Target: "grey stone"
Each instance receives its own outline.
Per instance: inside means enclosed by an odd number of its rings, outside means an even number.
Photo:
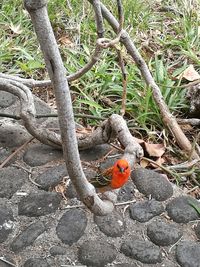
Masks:
[[[199,215],[195,208],[191,205],[194,205],[199,208],[200,208],[200,203],[195,199],[189,196],[181,196],[176,198],[175,198],[168,203],[166,207],[166,209],[170,218],[176,222],[179,223],[187,223],[190,221],[195,220],[199,218]]]
[[[133,182],[129,181],[120,189],[120,190],[118,194],[117,200],[120,202],[123,202],[128,201],[133,199],[134,195],[134,186]]]
[[[111,147],[109,145],[105,144],[101,145],[98,145],[89,149],[81,150],[80,153],[81,160],[88,161],[92,161],[97,160],[101,158],[107,154],[110,151]]]
[[[146,196],[150,196],[155,199],[159,201],[163,201],[169,198],[173,195],[173,188],[170,182],[162,175],[152,170],[150,170],[142,168],[138,168],[138,169],[133,170],[131,174],[132,179],[138,190]]]
[[[167,223],[159,219],[150,223],[147,227],[147,234],[151,241],[157,245],[162,246],[167,246],[175,243],[180,239],[183,234],[183,232],[181,228],[177,225],[174,223]]]
[[[95,223],[96,223],[101,231],[108,236],[113,237],[118,237],[122,236],[125,230],[125,222],[123,218],[118,212],[115,211],[105,216],[96,216],[95,214],[94,219]]]
[[[131,218],[140,222],[146,222],[153,218],[154,217],[161,214],[163,211],[164,213],[164,208],[163,204],[153,199],[152,200],[142,201],[138,203],[134,203],[129,206],[130,214],[130,216]]]
[[[63,177],[67,175],[66,165],[63,162],[63,164],[52,167],[48,169],[44,172],[36,177],[35,182],[39,184],[40,185],[42,189],[47,190],[56,186],[56,185],[62,181]]]
[[[59,194],[55,192],[40,192],[36,193],[31,193],[27,196],[23,197],[18,204],[18,213],[19,215],[23,215],[31,217],[36,217],[46,215],[50,213],[55,212],[58,208],[61,201],[61,198]]]
[[[176,254],[176,258],[181,267],[199,267],[200,265],[200,243],[198,242],[188,241],[184,241],[180,243],[179,243],[177,247]]]
[[[14,221],[13,214],[12,210],[5,206],[0,206],[0,243],[4,242],[8,237],[8,236],[12,231],[14,225]]]
[[[24,267],[51,267],[47,262],[45,259],[41,258],[30,258],[32,259],[28,259],[24,264]]]
[[[59,246],[54,246],[50,248],[50,254],[53,256],[59,255],[63,255],[66,254],[66,248]]]
[[[200,221],[199,221],[194,229],[195,229],[195,233],[198,239],[200,240]]]
[[[123,243],[121,247],[121,252],[125,254],[125,255],[129,257],[137,260],[143,263],[152,264],[154,264],[162,262],[162,255],[160,250],[159,247],[148,241],[139,240],[134,237],[133,236],[132,240],[128,240]]]
[[[31,166],[33,167],[36,166],[40,166],[45,164],[51,161],[61,159],[63,156],[63,154],[61,150],[55,149],[49,146],[42,144],[34,144],[26,151],[23,158],[25,162],[26,163]]]
[[[85,229],[87,225],[87,217],[84,211],[80,209],[72,209],[74,210],[69,210],[65,212],[59,221],[57,226],[56,228],[56,232],[58,237],[62,242],[66,244],[71,245],[79,240],[80,238],[84,233]]]
[[[84,242],[79,249],[78,254],[79,261],[83,264],[87,265],[88,266],[103,267],[107,264],[112,262],[116,258],[117,254],[117,252],[114,246],[113,245],[108,243],[107,240],[90,240]]]
[[[8,120],[8,119],[6,120],[1,120],[0,123],[0,146],[6,148],[8,147],[9,148],[17,147],[22,145],[31,138],[31,136],[25,129],[25,128],[17,123],[13,123],[12,120]]]
[[[36,96],[34,96],[34,101],[36,112],[36,114],[40,114],[44,115],[45,114],[52,113],[52,110],[49,105],[38,97]]]
[[[0,197],[3,198],[11,198],[16,191],[21,188],[21,187],[28,178],[28,172],[27,174],[24,170],[18,169],[14,167],[5,167],[7,168],[0,169]]]
[[[16,101],[17,97],[16,97],[12,94],[4,91],[0,91],[0,108],[5,108],[10,106]]]
[[[12,242],[10,247],[12,251],[17,252],[21,251],[24,248],[31,245],[35,241],[37,237],[43,233],[46,229],[44,223],[40,221],[36,221],[38,222],[33,223],[30,225],[19,234]]]

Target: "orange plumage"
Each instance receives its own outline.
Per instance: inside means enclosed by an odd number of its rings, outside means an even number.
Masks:
[[[94,185],[95,187],[100,189],[101,192],[106,190],[103,189],[105,188],[116,189],[122,187],[127,181],[130,175],[131,171],[129,163],[124,159],[118,159],[113,166],[105,170],[94,178],[90,180],[90,183]]]

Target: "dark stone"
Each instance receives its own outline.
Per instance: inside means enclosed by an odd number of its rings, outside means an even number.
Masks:
[[[151,241],[157,245],[162,246],[167,246],[176,243],[181,237],[183,233],[182,229],[180,229],[179,225],[177,225],[174,223],[168,223],[164,222],[159,219],[152,222],[147,226],[147,234]]]
[[[50,266],[45,259],[41,258],[30,258],[32,259],[28,259],[24,264],[24,267],[50,267]]]
[[[200,239],[200,221],[199,221],[194,229],[195,231],[195,233],[198,239]]]
[[[122,236],[125,230],[125,223],[123,218],[120,214],[115,211],[105,216],[94,216],[94,220],[95,222],[98,226],[101,231],[108,236],[113,237],[118,237]]]
[[[118,194],[117,200],[120,202],[123,202],[128,201],[133,199],[134,195],[134,184],[130,181],[128,181],[120,190]]]
[[[160,263],[162,260],[162,255],[160,250],[159,247],[148,241],[139,240],[134,237],[132,240],[128,240],[123,243],[121,247],[121,252],[125,254],[125,255],[129,257],[137,260],[143,263],[152,264]]]
[[[200,210],[200,203],[195,199],[189,196],[182,196],[175,198],[167,204],[166,209],[170,218],[176,222],[179,223],[187,223],[190,221],[197,220],[199,217],[199,215],[195,208],[191,205],[193,205],[199,208]]]
[[[177,247],[176,254],[176,258],[181,267],[199,267],[200,265],[200,244],[199,242],[189,241],[184,241],[180,243],[179,243]]]
[[[24,170],[18,169],[14,167],[9,167],[1,169],[0,170],[0,197],[3,198],[11,198],[16,191],[21,188],[21,187],[28,178],[28,172],[27,174]]]
[[[45,164],[51,161],[61,159],[63,156],[63,154],[61,150],[55,149],[49,146],[42,144],[34,144],[26,151],[23,158],[25,162],[26,163],[31,166],[33,167],[36,166],[40,166]]]
[[[80,209],[72,209],[74,210],[69,210],[65,212],[59,221],[57,226],[56,228],[56,232],[59,239],[61,239],[62,242],[66,244],[71,245],[79,240],[80,238],[84,233],[85,229],[87,225],[87,217],[84,211]]]
[[[59,183],[62,181],[63,177],[67,175],[66,165],[64,164],[60,164],[62,165],[59,165],[52,167],[48,169],[44,172],[36,177],[35,182],[39,184],[40,185],[42,189],[47,190],[54,187]]]
[[[36,217],[45,215],[56,211],[58,208],[61,201],[61,198],[59,194],[55,192],[39,192],[37,193],[31,193],[27,196],[23,197],[18,204],[18,213],[19,215],[23,215],[31,217]]]
[[[2,121],[1,119],[0,124],[0,147],[9,148],[17,147],[22,145],[31,138],[30,134],[26,131],[24,127],[17,123],[13,123],[12,120],[6,121]]]
[[[0,91],[0,108],[5,108],[10,106],[16,101],[17,97],[10,93],[4,91]]]
[[[134,203],[130,205],[129,210],[130,208],[130,217],[134,220],[136,220],[140,222],[146,222],[153,218],[154,217],[161,214],[163,211],[164,213],[164,206],[159,202],[153,199],[151,200],[143,201],[138,203]]]
[[[8,237],[8,236],[12,231],[14,224],[14,220],[12,210],[8,208],[5,206],[0,206],[0,243],[4,242]]]
[[[117,252],[114,246],[113,245],[108,243],[107,240],[90,240],[84,242],[79,249],[78,254],[79,261],[83,264],[87,265],[88,266],[103,267],[107,264],[112,262],[116,257],[117,256]]]
[[[37,237],[43,233],[46,229],[44,223],[39,221],[34,223],[33,223],[30,225],[17,236],[13,241],[10,246],[12,251],[17,252],[21,251],[24,248],[31,245],[35,241]]]
[[[66,254],[66,248],[59,246],[54,246],[50,248],[50,254],[53,256],[59,255],[63,255]]]
[[[89,149],[81,150],[80,153],[81,160],[86,161],[92,161],[97,160],[101,158],[107,154],[111,149],[111,147],[109,145],[105,144],[101,145],[98,145]]]
[[[138,190],[146,196],[150,196],[155,199],[159,201],[163,201],[169,198],[173,195],[173,188],[171,184],[163,175],[156,172],[155,171],[142,168],[138,168],[138,169],[133,170],[131,174],[131,177]]]

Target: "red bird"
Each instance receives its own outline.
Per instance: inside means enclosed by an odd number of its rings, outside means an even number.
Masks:
[[[94,185],[94,187],[99,189],[100,192],[104,192],[110,189],[110,190],[119,188],[123,186],[127,181],[130,175],[131,171],[131,169],[129,163],[124,159],[118,159],[113,166],[105,170],[94,178],[90,180],[90,183]]]

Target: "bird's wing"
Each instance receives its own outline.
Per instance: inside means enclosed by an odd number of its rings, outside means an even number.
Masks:
[[[94,185],[94,187],[99,188],[109,185],[110,185],[112,177],[112,173],[113,167],[112,167],[108,169],[107,169],[101,173],[97,175],[97,176],[90,180],[90,183]]]

